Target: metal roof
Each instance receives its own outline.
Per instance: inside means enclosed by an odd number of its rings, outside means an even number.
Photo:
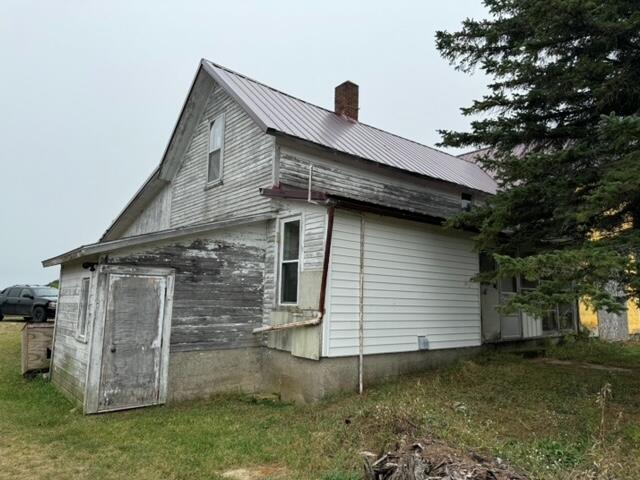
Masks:
[[[457,184],[492,194],[496,192],[496,182],[474,163],[368,125],[348,119],[331,111],[296,98],[207,60],[202,60],[202,65],[247,111],[265,132],[277,132],[317,144],[344,153],[414,173]]]

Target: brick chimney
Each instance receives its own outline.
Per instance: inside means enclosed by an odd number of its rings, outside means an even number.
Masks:
[[[336,114],[345,116],[354,121],[358,121],[359,99],[359,86],[350,81],[346,81],[335,88],[335,103],[334,110]]]

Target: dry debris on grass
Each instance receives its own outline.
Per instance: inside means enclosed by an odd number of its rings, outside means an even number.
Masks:
[[[222,477],[234,480],[261,480],[282,478],[286,478],[289,476],[287,470],[282,467],[274,466],[257,466],[259,467],[244,468],[229,470],[223,473]]]
[[[512,470],[499,459],[489,459],[472,452],[467,452],[452,448],[443,442],[432,439],[421,439],[420,441],[406,442],[395,451],[387,453],[375,460],[375,455],[364,452],[365,472],[365,480],[434,480],[438,479],[455,480],[527,480],[527,477]]]

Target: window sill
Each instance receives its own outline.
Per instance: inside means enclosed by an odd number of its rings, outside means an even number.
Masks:
[[[298,303],[278,303],[276,306],[277,308],[282,309],[289,311],[301,311],[301,310]]]
[[[209,182],[205,185],[204,189],[205,191],[222,185],[223,183],[222,179],[214,181],[210,182]]]
[[[88,339],[85,335],[84,337],[76,335],[75,337],[76,341],[80,342],[81,343],[86,344],[88,343]]]

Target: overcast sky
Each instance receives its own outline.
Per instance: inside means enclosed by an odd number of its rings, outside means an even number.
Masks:
[[[0,288],[17,283],[46,283],[58,277],[58,268],[42,269],[40,261],[83,244],[95,242],[159,162],[200,59],[204,57],[318,105],[333,108],[333,87],[348,79],[360,84],[360,120],[432,146],[439,140],[437,128],[465,129],[468,123],[458,110],[483,94],[486,81],[480,74],[470,77],[457,71],[440,57],[433,44],[436,30],[457,28],[465,17],[482,17],[485,11],[478,0],[460,0],[445,2],[407,1],[230,1],[1,0],[0,9]]]

